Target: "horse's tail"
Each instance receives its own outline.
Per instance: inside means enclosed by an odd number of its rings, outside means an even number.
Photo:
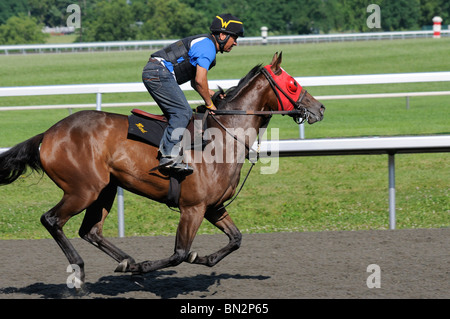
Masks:
[[[6,185],[12,183],[24,173],[29,166],[33,170],[38,171],[42,170],[41,162],[40,161],[39,146],[43,139],[45,133],[41,133],[13,147],[7,151],[0,154],[0,185]]]

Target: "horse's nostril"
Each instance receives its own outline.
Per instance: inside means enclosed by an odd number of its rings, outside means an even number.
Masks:
[[[320,107],[320,111],[323,116],[325,110],[326,109],[324,105],[322,104]]]

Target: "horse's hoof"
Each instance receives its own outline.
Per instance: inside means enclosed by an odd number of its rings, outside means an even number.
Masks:
[[[196,259],[198,255],[197,252],[193,251],[195,252],[190,252],[186,261],[188,261],[186,262],[193,264]]]
[[[126,272],[128,267],[128,260],[126,259],[121,262],[120,262],[118,266],[116,267],[115,272]]]

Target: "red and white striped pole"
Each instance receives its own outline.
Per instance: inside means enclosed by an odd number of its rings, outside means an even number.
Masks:
[[[433,24],[433,38],[440,38],[441,28],[442,18],[438,16],[436,16],[432,18]]]

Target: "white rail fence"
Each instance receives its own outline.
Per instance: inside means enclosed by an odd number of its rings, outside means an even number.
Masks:
[[[113,93],[131,93],[148,92],[142,82],[136,82],[134,83],[85,84],[70,85],[34,86],[4,87],[0,87],[0,97],[25,96],[50,95],[87,94],[96,94],[96,107],[99,111],[103,106],[124,106],[131,103],[114,103],[107,105],[102,105],[102,94]],[[431,82],[450,82],[450,72],[421,72],[419,73],[404,73],[382,74],[354,75],[321,76],[303,77],[294,77],[303,87],[322,86],[355,85],[370,84],[416,83]],[[317,96],[317,98],[325,100],[338,99],[403,97],[422,96],[448,95],[450,91],[436,91],[432,92],[412,92],[346,95],[341,95]],[[0,111],[21,110],[30,109],[90,107],[93,104],[81,104],[77,105],[66,105],[24,106],[14,106],[0,107]],[[238,84],[239,80],[233,79],[231,80],[215,80],[209,81],[209,88],[214,89],[220,87],[227,89]],[[194,89],[187,83],[180,86],[183,91],[193,90]],[[149,105],[140,103],[140,105]]]
[[[138,102],[102,104],[102,94],[111,93],[132,93],[147,92],[145,87],[142,82],[130,83],[90,84],[68,85],[38,86],[4,87],[0,87],[0,97],[21,96],[52,95],[79,94],[96,94],[96,99],[95,108],[101,111],[102,107],[139,106],[157,105],[153,102]],[[420,73],[406,73],[330,76],[296,77],[296,80],[305,87],[318,86],[353,85],[372,84],[409,83],[436,82],[450,82],[450,72],[422,72]],[[347,99],[374,98],[406,97],[406,107],[409,108],[409,98],[415,96],[427,96],[450,95],[450,91],[433,91],[431,92],[411,92],[389,93],[342,95],[315,96],[320,100]],[[74,104],[70,105],[51,105],[29,106],[10,106],[0,107],[0,111],[43,109],[58,109],[65,108],[69,109],[78,108],[89,108],[94,106],[94,104]],[[238,85],[239,80],[234,79],[232,80],[217,80],[209,81],[209,87],[215,90],[219,86],[225,89]],[[181,85],[183,91],[193,90],[189,83]],[[304,139],[304,126],[300,125],[299,130],[300,138]],[[190,104],[198,104],[203,102],[195,100],[190,102]]]
[[[391,138],[387,137],[373,138],[348,138],[342,139],[296,140],[266,141],[261,145],[262,153],[266,155],[268,150],[278,150],[279,156],[312,156],[335,155],[382,154],[388,154],[389,194],[389,227],[395,230],[395,165],[394,154],[402,153],[450,152],[450,134],[441,136],[423,136]],[[142,83],[116,83],[110,84],[64,85],[50,86],[8,87],[0,88],[0,97],[15,96],[49,95],[72,94],[96,94],[96,109],[100,110],[103,106],[127,106],[131,105],[138,106],[138,103],[111,103],[107,105],[102,105],[102,94],[111,93],[147,92]],[[355,85],[364,84],[408,83],[421,82],[435,82],[450,81],[450,72],[427,72],[420,73],[381,74],[336,76],[306,77],[299,77],[295,79],[305,87],[312,86]],[[450,91],[440,91],[436,92],[415,92],[375,94],[340,95],[316,97],[322,100],[333,99],[368,98],[397,97],[424,96],[450,95]],[[95,106],[93,104],[80,104],[75,105],[0,107],[0,111],[27,109],[85,107]],[[123,189],[118,187],[118,205],[119,237],[124,237],[124,214]],[[218,85],[225,89],[237,84],[239,80],[222,80],[218,81],[210,81],[209,86],[214,89]],[[191,90],[190,85],[181,85],[182,90]],[[8,149],[0,148],[0,153]],[[148,105],[147,101],[140,105]],[[302,139],[301,127],[300,134]]]
[[[238,40],[239,45],[286,44],[324,42],[353,41],[382,40],[430,38],[434,35],[432,30],[424,31],[405,31],[383,32],[350,33],[330,34],[291,35],[283,36],[268,36],[267,38],[257,37],[245,37]],[[114,50],[137,50],[148,49],[150,50],[168,45],[178,39],[171,39],[169,40],[128,41],[100,42],[72,43],[64,44],[35,44],[13,45],[0,45],[0,51],[7,55],[13,52],[18,52],[24,54],[28,52],[35,52],[39,53],[48,52],[79,52],[101,50],[105,51]],[[441,30],[441,36],[446,37],[450,36],[450,30]]]
[[[281,157],[298,156],[315,156],[338,155],[365,155],[388,154],[389,204],[389,229],[396,229],[395,186],[395,154],[418,153],[450,152],[450,135],[438,135],[436,136],[380,137],[360,138],[313,139],[303,140],[293,140],[265,141],[261,144],[260,151],[263,157],[274,153]]]

